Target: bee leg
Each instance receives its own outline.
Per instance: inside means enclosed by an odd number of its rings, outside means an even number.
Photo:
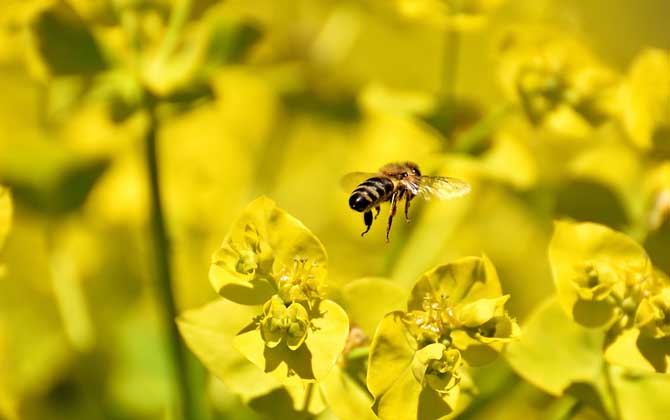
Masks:
[[[387,226],[386,235],[386,242],[387,244],[390,240],[389,235],[390,235],[390,231],[392,224],[393,218],[396,212],[397,204],[397,193],[394,193],[391,198],[390,203],[390,212]]]
[[[366,226],[366,230],[360,235],[363,236],[370,230],[373,220],[373,216],[372,211],[369,210],[364,213],[364,222]]]
[[[375,207],[376,213],[375,212],[374,219],[376,220],[380,213],[381,208],[380,207],[379,205]]]
[[[405,206],[404,213],[406,222],[409,223],[411,221],[408,216],[409,206],[410,208],[410,203],[414,196],[408,193],[405,199]]]

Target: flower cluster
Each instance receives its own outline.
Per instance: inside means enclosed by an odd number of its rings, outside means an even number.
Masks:
[[[503,85],[509,96],[517,99],[532,123],[537,125],[545,123],[558,127],[565,124],[581,126],[595,124],[612,115],[617,111],[612,108],[612,99],[618,92],[618,77],[614,72],[601,64],[576,40],[563,38],[550,33],[528,39],[521,34],[514,32],[507,35],[501,43],[501,64],[500,69]]]
[[[423,275],[413,287],[406,311],[388,313],[378,328],[370,349],[369,366],[367,381],[369,389],[375,397],[375,413],[382,418],[413,418],[429,400],[437,404],[439,414],[444,415],[458,410],[460,385],[468,380],[465,366],[477,366],[493,361],[505,342],[515,339],[518,334],[518,324],[505,312],[504,305],[510,296],[501,294],[500,284],[493,266],[487,258],[470,257],[439,266]]]
[[[348,331],[348,319],[346,313],[335,303],[324,298],[324,289],[327,261],[325,250],[319,240],[300,222],[279,208],[269,199],[262,197],[251,203],[235,224],[219,250],[213,256],[210,271],[211,283],[221,296],[237,304],[260,306],[259,313],[248,326],[240,325],[240,331],[234,342],[239,351],[266,372],[271,372],[281,381],[294,374],[304,380],[316,380],[328,373],[344,347]]]
[[[659,271],[654,269],[644,249],[633,240],[604,226],[592,223],[557,222],[549,253],[555,283],[558,290],[559,300],[565,310],[576,322],[589,327],[605,328],[607,332],[606,346],[611,346],[622,336],[632,331],[638,340],[670,338],[670,280]]]

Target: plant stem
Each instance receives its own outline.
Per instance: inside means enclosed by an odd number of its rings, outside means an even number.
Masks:
[[[453,28],[449,28],[446,35],[443,59],[443,64],[442,83],[439,94],[442,104],[449,112],[453,114],[453,107],[455,99],[455,91],[457,71],[460,52],[460,33]],[[397,260],[402,252],[404,247],[409,241],[414,230],[405,229],[399,232],[395,241],[392,245],[385,259],[383,272],[390,276],[395,267]],[[414,209],[413,223],[418,224],[423,212],[423,205],[415,202]],[[460,6],[457,3],[456,13]]]
[[[163,64],[168,57],[173,53],[176,48],[179,38],[180,33],[186,22],[191,12],[192,4],[192,0],[176,0],[171,12],[166,32],[159,49],[157,62]]]
[[[547,418],[551,420],[569,420],[575,417],[583,407],[584,403],[583,401],[569,395],[562,395],[547,408]]]
[[[461,36],[459,30],[450,23],[447,29],[443,62],[443,71],[441,95],[444,105],[448,108],[454,105],[456,80],[460,53]],[[454,0],[451,5],[450,15],[455,17],[462,9],[461,0]]]
[[[605,361],[603,364],[603,375],[609,396],[614,410],[612,420],[622,420],[621,410],[616,391],[613,384],[612,377],[611,365]]]
[[[513,107],[508,105],[504,105],[492,110],[475,124],[456,138],[454,142],[453,151],[457,153],[469,154],[475,151],[492,136],[501,121],[511,113]]]
[[[146,135],[146,159],[150,184],[151,212],[151,234],[153,241],[157,288],[164,312],[165,329],[168,335],[169,354],[174,370],[174,378],[178,395],[178,414],[181,418],[191,420],[202,418],[201,412],[197,406],[192,392],[200,388],[195,384],[191,386],[191,378],[188,362],[188,353],[180,338],[175,319],[178,314],[172,289],[172,281],[170,269],[170,246],[167,234],[161,200],[158,162],[157,155],[157,133],[159,124],[153,103],[149,103],[147,107],[149,115],[149,125]]]
[[[314,386],[314,383],[308,383],[307,386],[305,393],[305,397],[304,401],[303,408],[302,407],[303,412],[308,412],[311,398]]]
[[[447,30],[443,64],[443,72],[441,94],[444,105],[448,107],[452,106],[455,98],[455,90],[459,57],[460,53],[460,33],[456,30],[451,28]]]

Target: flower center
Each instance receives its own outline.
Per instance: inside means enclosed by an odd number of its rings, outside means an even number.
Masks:
[[[418,342],[420,348],[430,343],[435,343],[442,342],[446,345],[450,345],[449,333],[460,325],[448,300],[447,296],[442,294],[438,298],[426,293],[422,303],[422,310],[409,312],[406,316],[405,322],[408,327],[410,332]]]
[[[278,279],[279,294],[282,299],[287,302],[304,301],[309,301],[321,297],[320,285],[313,271],[319,264],[315,262],[310,262],[305,258],[295,257],[291,268],[282,268],[279,274]]]
[[[258,267],[258,263],[259,259],[257,254],[250,250],[241,250],[239,253],[239,257],[236,266],[236,271],[242,274],[248,275],[254,273]]]

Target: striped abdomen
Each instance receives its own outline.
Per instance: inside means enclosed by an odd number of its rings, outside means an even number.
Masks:
[[[394,184],[389,178],[381,177],[374,177],[368,179],[359,185],[352,193],[349,199],[349,204],[352,209],[361,212],[368,210],[389,199],[394,189]]]

